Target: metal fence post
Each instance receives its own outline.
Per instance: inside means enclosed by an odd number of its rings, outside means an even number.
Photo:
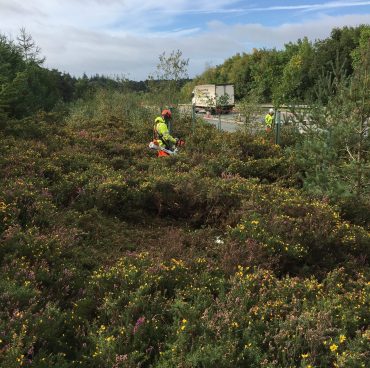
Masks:
[[[281,122],[280,111],[276,111],[276,115],[275,132],[275,144],[279,145],[280,143],[280,132]]]
[[[168,124],[167,122],[169,133],[172,134],[172,116],[169,120],[168,118]],[[174,107],[170,107],[167,109],[171,112],[171,116],[173,115],[174,111]]]
[[[192,131],[194,135],[195,125],[195,106],[196,105],[192,104]]]

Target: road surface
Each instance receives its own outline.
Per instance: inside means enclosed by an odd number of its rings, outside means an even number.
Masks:
[[[245,123],[241,121],[239,113],[228,113],[230,114],[220,115],[221,125],[221,130],[229,132],[235,132],[239,130],[244,129]],[[203,118],[207,122],[216,126],[218,128],[220,124],[219,117],[214,115],[198,114],[197,113],[197,117]],[[253,125],[252,131],[260,130],[259,128],[263,129],[263,125],[261,122],[260,127],[257,125]]]

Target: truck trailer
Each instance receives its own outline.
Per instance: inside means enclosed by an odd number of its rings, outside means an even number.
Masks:
[[[223,112],[227,112],[231,111],[235,104],[234,97],[234,84],[208,84],[206,85],[197,85],[194,89],[192,95],[192,103],[194,107],[196,112],[203,110],[209,111],[213,113],[218,110]]]

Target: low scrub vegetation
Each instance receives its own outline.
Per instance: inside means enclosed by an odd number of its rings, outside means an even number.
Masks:
[[[174,121],[174,130],[188,142],[177,156],[159,159],[147,148],[155,113],[127,97],[104,93],[96,95],[96,101],[85,105],[80,101],[60,112],[41,113],[22,120],[5,120],[1,128],[0,251],[0,366],[8,367],[229,367],[365,367],[368,356],[369,331],[368,266],[370,238],[366,222],[350,217],[344,208],[331,202],[329,197],[315,195],[301,188],[300,165],[289,152],[271,143],[269,137],[222,133],[198,120],[193,129],[190,118],[177,116]]]

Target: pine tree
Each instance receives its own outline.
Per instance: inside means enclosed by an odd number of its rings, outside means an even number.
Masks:
[[[41,50],[39,46],[37,46],[31,35],[26,32],[25,28],[22,27],[20,30],[20,33],[17,38],[18,44],[18,46],[26,62],[32,62],[38,65],[44,64],[45,58],[41,58],[39,57]]]

